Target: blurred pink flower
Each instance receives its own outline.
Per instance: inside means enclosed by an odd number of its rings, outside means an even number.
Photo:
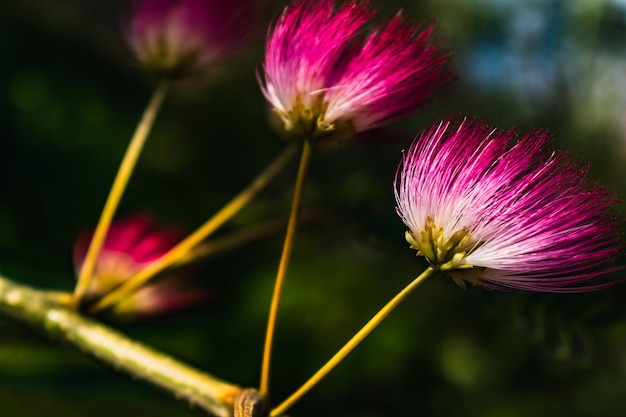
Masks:
[[[249,39],[254,20],[254,11],[252,0],[140,0],[135,7],[129,30],[129,41],[140,62],[155,72],[172,76],[188,75],[199,72],[214,65],[236,51]]]
[[[93,277],[86,296],[87,301],[98,299],[112,290],[164,255],[177,244],[182,236],[178,232],[156,229],[151,218],[143,214],[119,220],[112,223],[95,266]],[[206,290],[185,288],[180,276],[166,275],[146,285],[111,308],[114,313],[125,315],[147,315],[170,312],[207,299],[210,295]],[[82,266],[93,234],[93,229],[82,233],[75,243],[73,255],[75,269],[78,274]]]
[[[621,268],[609,265],[624,247],[616,232],[623,221],[615,216],[616,196],[586,180],[588,169],[561,150],[546,149],[552,135],[547,130],[538,130],[521,136],[513,130],[505,131],[495,129],[482,122],[474,121],[443,121],[424,131],[416,140],[404,157],[396,177],[395,192],[398,213],[408,228],[405,239],[437,270],[445,271],[461,286],[466,281],[488,287],[550,292],[573,292],[593,290],[610,286],[612,282],[596,283],[593,279],[610,271]]]
[[[283,122],[285,130],[300,137],[319,139],[323,138],[344,139],[356,133],[383,125],[412,113],[431,101],[431,95],[456,78],[446,66],[450,56],[432,37],[433,25],[417,26],[408,21],[399,13],[384,24],[369,26],[368,22],[375,14],[366,0],[349,0],[335,8],[333,0],[296,0],[287,6],[269,32],[261,83],[263,93]]]

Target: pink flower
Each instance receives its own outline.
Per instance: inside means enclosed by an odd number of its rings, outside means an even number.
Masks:
[[[246,41],[252,27],[254,11],[250,0],[142,0],[137,3],[130,25],[129,41],[139,60],[145,65],[156,72],[172,76],[180,76],[198,72],[214,65],[235,51]]]
[[[105,295],[164,255],[177,244],[181,237],[179,233],[172,231],[157,231],[154,227],[152,219],[144,215],[114,221],[110,228],[95,266],[94,273],[87,295],[87,300],[95,300]],[[207,299],[208,295],[207,291],[186,289],[182,281],[175,276],[168,275],[155,282],[151,282],[117,304],[111,309],[115,313],[125,315],[148,315],[173,311]],[[94,230],[88,230],[80,235],[75,244],[73,256],[75,268],[77,275],[82,267]]]
[[[461,286],[466,281],[492,288],[507,288],[531,291],[572,292],[604,288],[612,283],[592,283],[592,279],[617,268],[608,265],[624,247],[615,232],[622,223],[614,215],[615,197],[606,190],[586,181],[587,169],[562,151],[545,149],[552,135],[547,130],[538,130],[520,137],[514,130],[501,131],[475,121],[444,121],[423,132],[405,155],[396,177],[395,192],[398,213],[408,228],[406,239],[435,269],[445,271]]]
[[[149,284],[139,289],[130,297],[123,299],[112,307],[112,312],[117,315],[129,317],[142,317],[175,312],[206,301],[214,297],[211,292],[204,290],[190,288],[179,281],[171,278]]]
[[[335,9],[333,0],[296,0],[285,9],[269,33],[266,49],[262,87],[263,93],[283,122],[285,130],[300,137],[341,139],[362,131],[380,126],[410,114],[429,102],[433,94],[456,77],[445,68],[451,55],[432,39],[433,26],[419,27],[410,23],[398,13],[385,24],[370,27],[368,23],[374,14],[366,1],[350,0]]]

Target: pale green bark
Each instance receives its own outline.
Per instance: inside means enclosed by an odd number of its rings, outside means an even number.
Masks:
[[[116,370],[126,373],[137,379],[141,379],[164,389],[179,399],[219,417],[232,416],[234,398],[241,388],[193,368],[167,355],[133,340],[114,330],[78,313],[72,309],[61,305],[55,301],[53,294],[17,284],[0,275],[0,312],[15,317],[52,336],[77,347],[84,352],[111,366]]]

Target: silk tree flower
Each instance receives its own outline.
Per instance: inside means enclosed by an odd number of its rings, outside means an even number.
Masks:
[[[218,63],[237,50],[248,40],[254,21],[254,12],[251,0],[141,0],[136,4],[129,28],[129,42],[140,62],[155,72],[175,77],[199,72]]]
[[[340,140],[352,137],[355,133],[378,127],[408,115],[427,104],[433,94],[455,78],[446,65],[451,55],[432,39],[433,25],[421,26],[412,24],[399,13],[384,24],[371,25],[370,21],[375,15],[367,1],[349,0],[335,8],[333,0],[296,0],[286,7],[269,32],[260,84],[264,95],[280,118],[286,132],[299,138]]]
[[[621,268],[609,265],[624,247],[615,231],[623,224],[614,214],[615,197],[604,189],[591,183],[585,178],[588,170],[561,150],[546,149],[552,135],[547,130],[538,130],[521,136],[513,130],[505,131],[494,129],[477,120],[457,122],[452,120],[439,123],[422,133],[405,155],[396,175],[395,192],[398,213],[408,228],[406,239],[412,247],[427,259],[433,269],[447,272],[461,287],[465,281],[490,288],[550,292],[572,292],[593,290],[610,286],[611,282],[598,283],[593,279],[603,274]]]
[[[169,230],[159,230],[155,228],[153,220],[144,214],[118,220],[112,223],[96,263],[93,277],[86,295],[87,301],[94,301],[105,295],[164,255],[180,241],[181,235],[177,232]],[[126,316],[143,316],[171,312],[205,300],[210,296],[206,290],[187,288],[181,277],[170,274],[146,285],[111,308],[113,313]],[[84,261],[94,230],[87,230],[81,234],[75,243],[73,257],[75,269],[78,275]]]

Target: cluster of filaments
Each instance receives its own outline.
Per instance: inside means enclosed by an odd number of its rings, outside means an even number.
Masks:
[[[273,109],[280,117],[284,124],[284,130],[290,135],[296,138],[305,138],[316,141],[336,141],[340,142],[351,138],[355,133],[354,125],[351,120],[340,119],[332,121],[327,120],[326,115],[329,104],[324,98],[324,94],[317,94],[312,100],[306,100],[310,103],[305,104],[300,96],[297,97],[293,106],[288,110],[282,110],[275,108]]]
[[[473,268],[473,265],[467,263],[466,258],[467,254],[477,247],[477,243],[473,240],[471,235],[467,229],[463,228],[454,232],[451,236],[447,236],[443,227],[437,225],[432,217],[428,216],[423,229],[418,232],[410,231],[406,231],[405,238],[412,248],[418,251],[417,255],[425,257],[434,270],[443,271],[449,271]]]

